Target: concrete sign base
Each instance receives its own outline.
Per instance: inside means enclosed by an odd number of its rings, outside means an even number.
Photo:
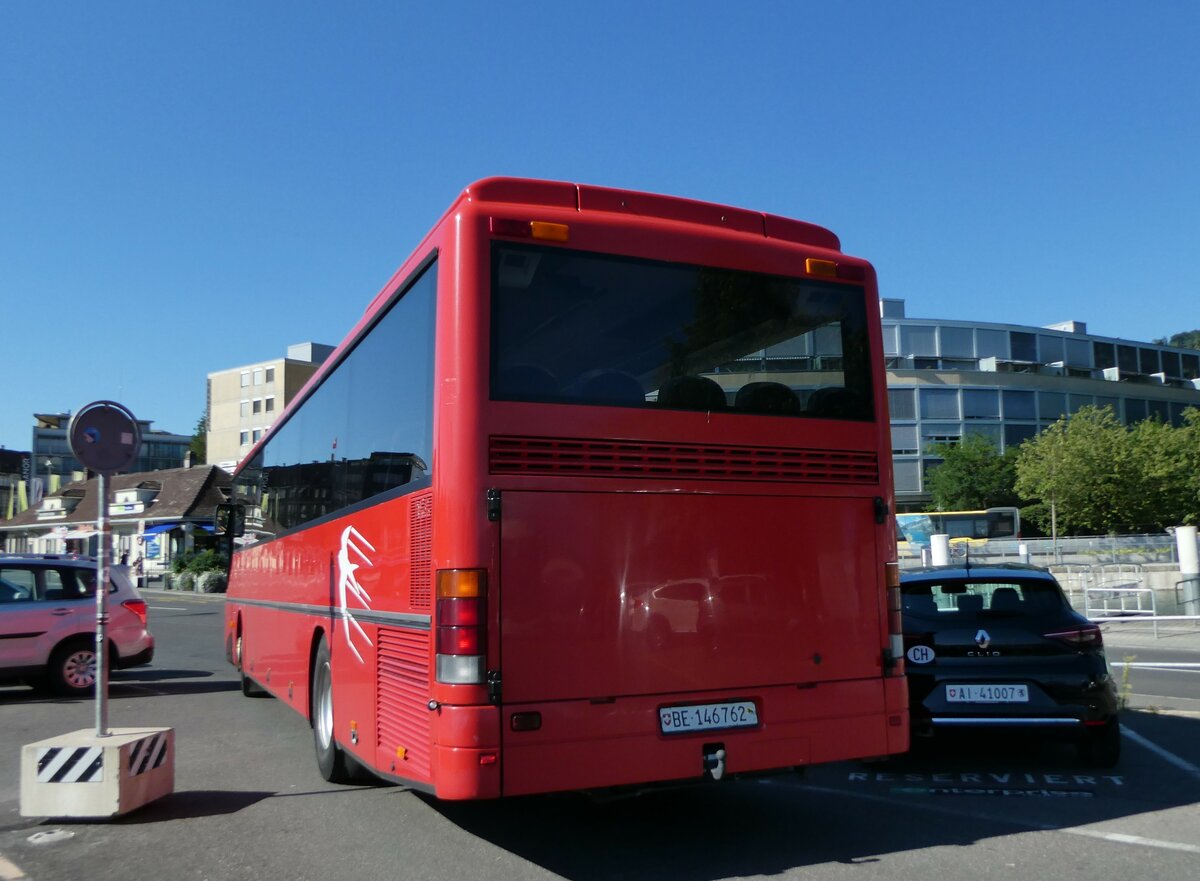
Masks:
[[[169,728],[116,728],[103,738],[90,728],[22,746],[19,814],[26,817],[110,818],[127,813],[174,790],[174,730]]]

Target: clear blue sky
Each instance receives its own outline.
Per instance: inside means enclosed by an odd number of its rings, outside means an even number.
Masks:
[[[0,447],[29,449],[33,413],[74,410],[95,399],[116,399],[158,428],[189,434],[204,411],[206,373],[280,356],[292,342],[337,342],[463,185],[496,174],[550,178],[669,193],[810,220],[837,231],[847,251],[875,262],[884,296],[907,299],[908,315],[1041,325],[1076,318],[1098,334],[1146,340],[1200,327],[1200,4],[1191,0],[1139,3],[1027,0],[996,2],[519,2],[89,2],[0,4]]]

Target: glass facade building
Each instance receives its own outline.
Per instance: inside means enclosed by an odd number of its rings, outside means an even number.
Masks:
[[[1089,335],[1082,321],[1044,327],[906,318],[903,300],[884,300],[882,312],[883,338],[887,363],[892,445],[898,509],[911,511],[929,503],[924,478],[940,461],[930,448],[937,443],[954,443],[971,434],[984,435],[1002,449],[1016,446],[1061,418],[1089,405],[1110,407],[1126,425],[1149,418],[1179,425],[1188,407],[1200,407],[1200,351]]]

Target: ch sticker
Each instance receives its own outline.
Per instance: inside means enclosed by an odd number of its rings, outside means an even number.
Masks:
[[[935,660],[935,652],[931,647],[922,645],[916,645],[909,648],[906,654],[907,659],[914,664],[928,664]]]

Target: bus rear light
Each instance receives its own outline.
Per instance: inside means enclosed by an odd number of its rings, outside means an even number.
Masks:
[[[452,626],[479,626],[483,623],[483,598],[448,598],[438,600],[437,607],[438,624]]]
[[[451,684],[484,684],[486,671],[486,571],[481,569],[437,570],[436,587],[437,596],[435,641],[436,651],[436,674],[439,682]]]
[[[439,624],[436,637],[436,650],[438,654],[451,655],[483,655],[483,634],[480,627],[456,627]]]
[[[866,270],[864,266],[843,264],[829,260],[814,258],[808,258],[805,262],[805,272],[812,276],[861,282],[866,280]]]
[[[530,238],[545,241],[560,242],[564,243],[569,241],[569,225],[542,221],[526,221],[492,217],[489,222],[490,231],[495,235],[517,238]]]
[[[452,684],[479,685],[485,683],[485,660],[483,656],[448,655],[438,654],[436,658],[436,678],[439,683]]]
[[[567,242],[569,238],[569,227],[564,224],[546,222],[532,221],[530,225],[532,237],[536,239],[559,242]]]
[[[822,277],[833,278],[837,278],[837,265],[834,261],[812,258],[808,258],[805,262],[805,270],[807,274]]]

